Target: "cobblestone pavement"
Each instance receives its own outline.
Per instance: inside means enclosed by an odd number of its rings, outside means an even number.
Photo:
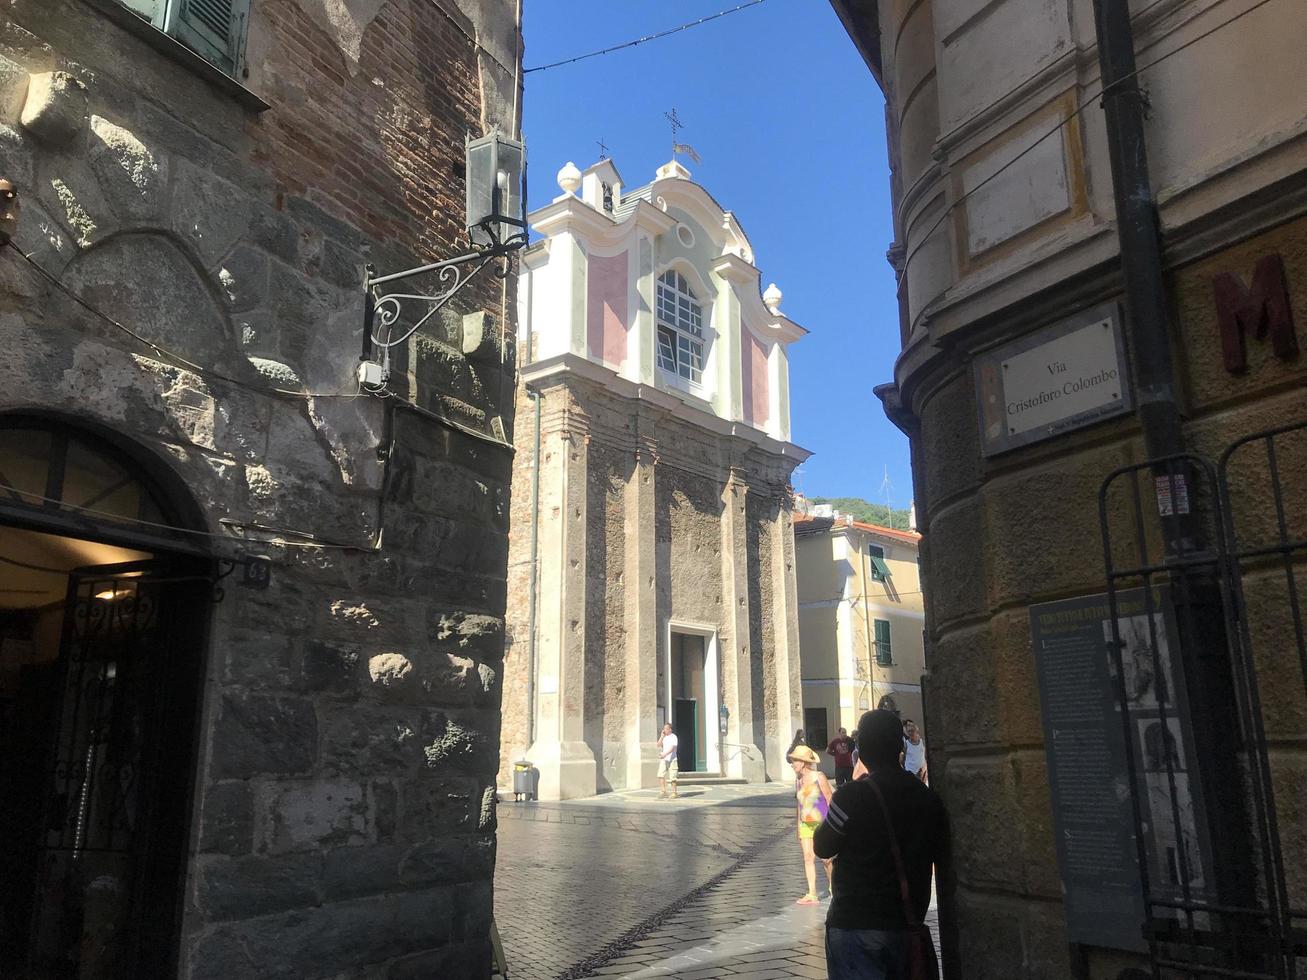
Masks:
[[[558,804],[501,804],[495,908],[512,980],[544,980],[607,977],[760,980],[825,977],[822,925],[827,905],[824,872],[817,872],[822,905],[803,907],[792,904],[805,888],[800,850],[794,835],[792,798],[786,785],[694,788],[695,796],[661,803],[652,792],[624,793]]]

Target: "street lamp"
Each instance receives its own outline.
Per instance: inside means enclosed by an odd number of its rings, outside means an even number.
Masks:
[[[501,264],[495,273],[505,279],[510,272],[513,253],[528,242],[525,200],[525,150],[523,142],[503,137],[497,127],[483,137],[465,140],[466,215],[465,227],[473,250],[453,258],[378,277],[370,265],[368,271],[363,350],[358,371],[359,384],[372,392],[384,391],[389,373],[390,349],[406,342],[486,266],[498,258]],[[439,288],[433,292],[383,292],[379,287],[436,272]],[[425,311],[401,336],[395,336],[395,326],[400,319],[405,301],[427,305]],[[374,360],[373,353],[380,350],[380,361]]]
[[[525,151],[522,143],[500,136],[497,129],[482,138],[466,141],[466,194],[467,230],[474,247],[492,248],[526,238],[525,195]]]

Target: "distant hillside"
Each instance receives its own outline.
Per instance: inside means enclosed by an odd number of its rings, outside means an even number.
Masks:
[[[873,503],[861,498],[842,497],[838,498],[810,497],[811,502],[815,504],[829,504],[840,512],[849,514],[856,520],[902,530],[909,530],[910,509],[890,509],[888,522],[886,505]]]

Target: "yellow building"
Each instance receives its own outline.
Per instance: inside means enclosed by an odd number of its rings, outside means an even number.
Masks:
[[[853,733],[861,713],[873,707],[889,707],[905,718],[922,719],[921,678],[924,671],[923,604],[918,568],[918,535],[836,516],[802,515],[795,522],[803,717],[807,744],[823,747],[841,726]]]

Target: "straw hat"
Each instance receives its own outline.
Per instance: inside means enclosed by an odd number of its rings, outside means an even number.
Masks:
[[[817,765],[820,761],[819,757],[813,749],[805,745],[798,745],[787,755],[787,760],[800,761],[812,765]]]

